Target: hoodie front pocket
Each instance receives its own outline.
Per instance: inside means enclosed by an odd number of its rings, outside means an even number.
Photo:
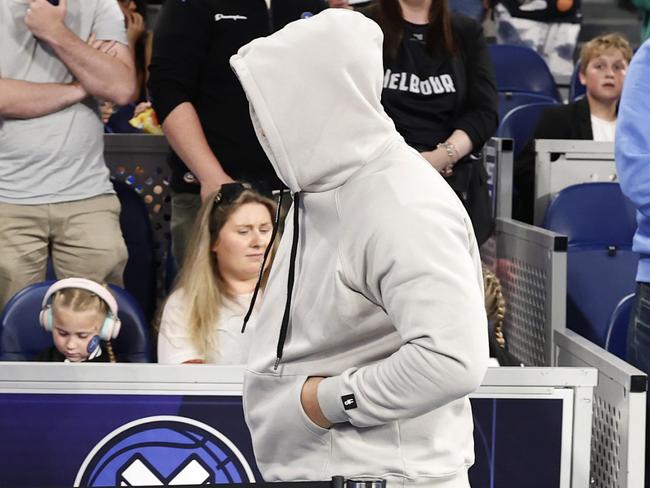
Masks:
[[[330,430],[322,427],[313,422],[309,417],[305,411],[302,405],[301,398],[302,388],[308,377],[304,377],[304,381],[300,385],[297,391],[297,402],[299,409],[301,413],[301,417],[306,428],[318,436],[327,436],[330,434]]]
[[[306,376],[296,376],[282,377],[267,375],[249,374],[245,384],[245,405],[247,421],[251,433],[257,463],[266,481],[287,480],[325,479],[325,474],[328,467],[331,447],[330,431],[315,424],[308,418],[302,407],[300,396]]]

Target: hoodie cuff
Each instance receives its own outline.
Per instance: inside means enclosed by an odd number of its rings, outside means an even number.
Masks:
[[[321,410],[326,418],[332,423],[337,423],[348,422],[349,418],[343,407],[340,391],[339,384],[343,379],[339,376],[326,378],[318,384],[317,397]]]

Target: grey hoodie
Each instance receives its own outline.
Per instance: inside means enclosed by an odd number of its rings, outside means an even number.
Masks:
[[[472,227],[464,208],[442,177],[415,151],[406,145],[380,104],[382,85],[382,33],[376,24],[358,13],[332,8],[312,18],[294,22],[272,36],[248,43],[230,61],[247,95],[256,132],[277,173],[293,193],[300,192],[301,200],[289,213],[259,315],[244,385],[244,408],[258,464],[266,480],[319,480],[338,474],[346,476],[379,476],[438,487],[468,487],[466,471],[474,460],[471,410],[467,395],[478,387],[486,371],[488,342],[479,255]],[[308,376],[327,376],[318,388],[318,399],[325,416],[335,425],[325,430],[311,422],[300,405],[301,388]],[[289,327],[278,369],[273,368],[286,300],[295,211],[298,215],[299,229]]]

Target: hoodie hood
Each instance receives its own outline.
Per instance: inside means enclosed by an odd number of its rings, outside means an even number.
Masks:
[[[341,186],[348,178],[400,136],[381,105],[383,73],[382,49],[383,35],[378,25],[359,13],[343,9],[328,9],[313,17],[293,22],[269,37],[257,39],[242,47],[230,62],[243,87],[249,101],[252,122],[259,140],[280,178],[291,191],[322,192]]]

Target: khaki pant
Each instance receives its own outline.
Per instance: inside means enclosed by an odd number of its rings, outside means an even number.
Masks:
[[[59,279],[70,277],[82,277],[96,281],[113,283],[123,287],[123,273],[127,258],[127,252],[119,223],[120,203],[115,195],[102,195],[81,201],[36,205],[19,205],[0,203],[0,310],[13,295],[27,286],[45,280],[47,257],[51,253],[56,274]]]

